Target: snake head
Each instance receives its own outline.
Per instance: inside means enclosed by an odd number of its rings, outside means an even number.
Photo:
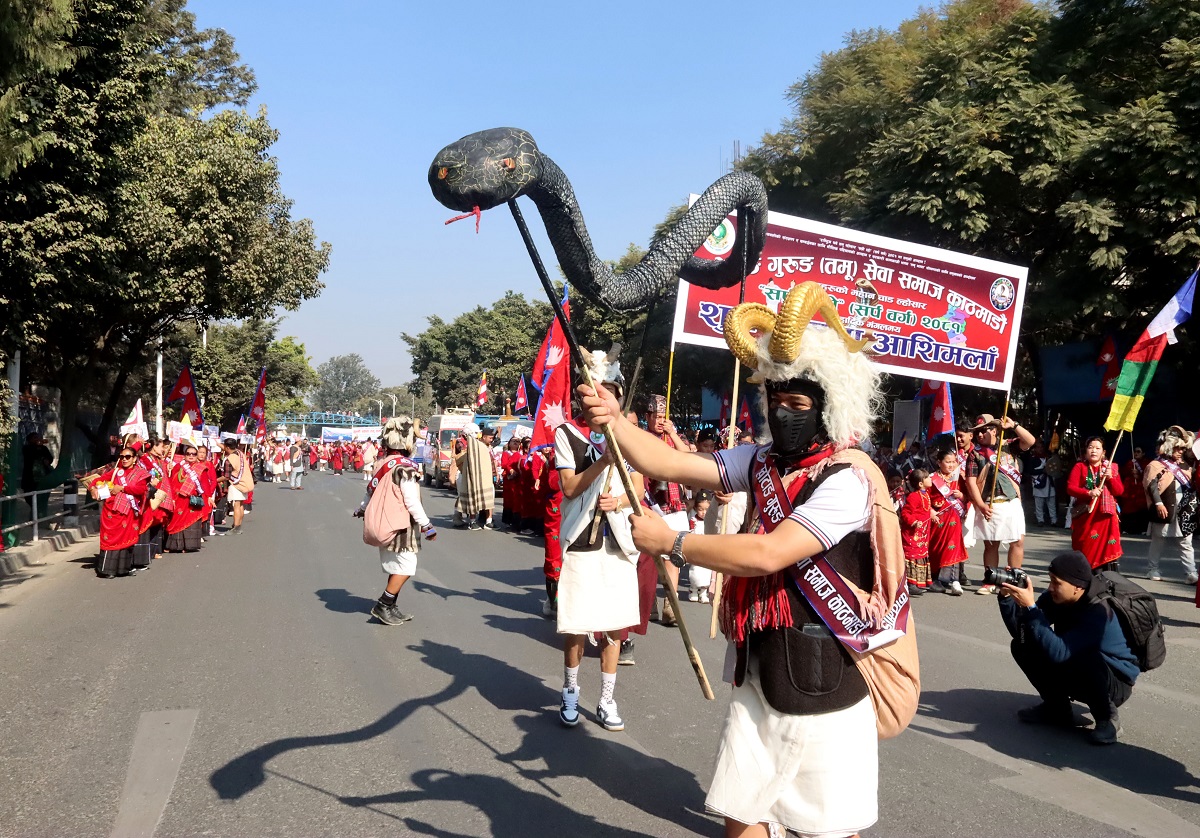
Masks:
[[[487,210],[517,197],[541,175],[541,157],[536,144],[529,132],[513,128],[495,128],[468,135],[440,150],[429,168],[428,181],[435,198],[446,207],[461,212],[469,212],[476,208]]]

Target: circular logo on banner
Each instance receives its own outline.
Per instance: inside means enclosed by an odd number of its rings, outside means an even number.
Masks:
[[[733,248],[736,237],[736,229],[729,219],[724,219],[707,238],[704,245],[705,249],[715,256],[722,256],[728,254]]]
[[[1004,277],[1000,277],[993,282],[990,291],[990,301],[993,307],[998,311],[1002,312],[1008,310],[1013,304],[1015,300],[1015,288],[1011,280]]]

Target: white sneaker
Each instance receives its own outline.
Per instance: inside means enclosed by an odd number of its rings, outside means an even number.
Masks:
[[[543,601],[542,606],[542,613],[543,617],[550,619],[555,617],[557,612],[556,603],[548,599]]]
[[[615,700],[600,701],[597,707],[596,713],[598,722],[608,731],[622,731],[624,727],[623,719],[620,717]]]
[[[699,602],[700,600],[698,591],[693,591],[689,593],[688,600],[691,602]]]
[[[559,718],[563,725],[572,727],[578,724],[580,718],[578,710],[578,704],[580,695],[580,691],[578,687],[563,687],[559,713]]]
[[[993,595],[997,594],[997,586],[993,584],[983,584],[976,590],[976,594],[984,596]]]
[[[950,586],[946,591],[949,595],[956,596],[962,596],[964,592],[959,582],[956,580],[951,582]]]
[[[1156,571],[1152,571],[1146,574],[1146,578],[1151,581],[1162,581],[1161,575]]]
[[[703,604],[710,604],[710,597],[706,588],[700,592],[699,597],[699,602]]]
[[[1187,585],[1196,585],[1200,580],[1200,575],[1194,573],[1186,575],[1185,580]]]

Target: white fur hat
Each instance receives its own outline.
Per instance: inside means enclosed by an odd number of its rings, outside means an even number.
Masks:
[[[589,352],[584,350],[583,354],[592,380],[597,384],[607,383],[616,385],[619,393],[623,393],[625,380],[620,368],[619,357],[623,345],[615,342],[607,353],[597,350]]]

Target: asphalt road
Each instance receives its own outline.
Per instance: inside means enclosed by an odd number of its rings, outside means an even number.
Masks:
[[[616,693],[627,730],[609,734],[593,722],[563,730],[556,719],[562,660],[552,624],[542,618],[541,548],[527,536],[449,530],[450,497],[427,488],[426,501],[442,535],[422,551],[420,570],[400,599],[413,622],[385,628],[367,614],[384,581],[374,550],[361,543],[359,523],[348,516],[363,492],[360,477],[315,474],[301,493],[261,484],[243,536],[211,539],[199,555],[168,556],[134,579],[99,580],[90,569],[94,541],[0,585],[0,836],[299,836],[322,835],[549,836],[720,835],[720,823],[703,812],[703,796],[729,688],[719,683],[724,641],[707,639],[708,606],[683,604],[718,699],[703,701],[676,631],[656,626],[636,644],[637,665],[620,669]],[[869,836],[1200,836],[1200,737],[1197,732],[1200,617],[1189,588],[1170,580],[1152,584],[1169,627],[1167,664],[1142,679],[1122,713],[1123,739],[1111,748],[1092,748],[1077,734],[1022,727],[1013,712],[1035,700],[1007,652],[1007,638],[991,597],[927,595],[915,602],[922,661],[923,709],[908,732],[881,745],[880,821]],[[1066,532],[1034,531],[1027,564],[1041,588],[1048,558],[1068,544]],[[588,720],[599,690],[598,661],[591,649],[580,677]],[[1132,540],[1126,567],[1139,570],[1146,542]]]

